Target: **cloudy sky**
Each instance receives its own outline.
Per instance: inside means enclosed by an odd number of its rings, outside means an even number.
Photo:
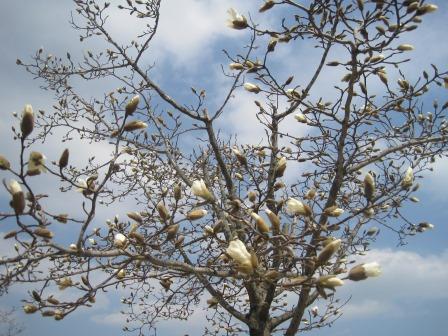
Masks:
[[[366,260],[376,260],[382,264],[384,276],[373,280],[344,286],[338,294],[343,299],[352,298],[344,310],[344,316],[331,328],[311,332],[312,335],[361,335],[370,336],[379,334],[415,336],[423,334],[441,335],[448,327],[447,314],[448,284],[448,195],[448,160],[436,162],[433,174],[427,176],[418,195],[422,202],[408,210],[418,221],[425,220],[435,224],[435,230],[411,239],[405,247],[396,247],[396,237],[387,236],[380,240]],[[77,33],[73,31],[68,23],[72,6],[69,0],[2,1],[0,16],[0,43],[2,50],[0,57],[0,153],[12,158],[18,146],[11,139],[10,128],[15,122],[12,113],[21,110],[25,103],[31,103],[35,108],[50,111],[53,104],[51,93],[39,89],[40,82],[15,65],[16,58],[27,59],[40,47],[55,55],[65,55],[67,50],[75,57],[99,46],[80,44]],[[160,28],[147,64],[155,63],[154,79],[182,98],[191,86],[204,86],[217,93],[220,86],[226,84],[220,72],[220,64],[226,62],[221,50],[237,42],[243,33],[225,28],[226,10],[232,6],[245,13],[259,7],[261,1],[213,0],[163,0]],[[94,308],[81,310],[60,322],[44,319],[37,315],[27,316],[20,312],[15,315],[26,329],[23,335],[102,335],[117,336],[123,334],[120,328],[123,319],[120,314],[120,292],[100,296]],[[413,63],[405,68],[410,72],[415,68],[420,69],[432,62],[446,68],[448,57],[448,4],[443,0],[435,1],[441,9],[423,22],[422,28],[409,35],[417,49],[412,53]],[[256,142],[261,131],[251,126],[254,114],[252,100],[242,93],[236,97],[222,123],[223,131],[239,133],[239,139],[245,142]],[[188,322],[162,323],[157,335],[196,335],[201,329],[204,312],[200,307]],[[307,62],[312,62],[313,50],[301,50],[299,55],[284,52],[282,62],[306,75]],[[111,33],[122,41],[131,39],[140,27],[121,17],[114,22]],[[20,299],[25,295],[24,287],[12,287],[9,294],[0,298],[0,308],[21,307]],[[57,157],[65,146],[56,142],[45,146],[47,155]],[[0,210],[8,208],[6,193],[0,192]],[[0,254],[9,250],[6,242],[0,241]],[[102,94],[102,87],[96,87],[92,93]],[[445,101],[448,95],[442,92],[439,101]],[[267,16],[267,24],[273,19]],[[116,5],[120,1],[110,1]]]

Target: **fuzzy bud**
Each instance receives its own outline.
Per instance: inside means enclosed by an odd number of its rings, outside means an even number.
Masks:
[[[340,279],[333,275],[328,275],[326,276],[322,276],[317,279],[317,285],[326,288],[334,289],[334,287],[341,286],[344,284],[344,281]]]
[[[159,214],[160,218],[164,221],[168,220],[170,218],[170,214],[168,210],[165,206],[161,200],[156,206]]]
[[[124,125],[124,131],[130,132],[147,128],[148,126],[146,123],[139,120],[135,120],[129,122]]]
[[[260,87],[255,84],[250,83],[246,82],[248,83],[244,83],[244,89],[248,91],[249,92],[257,94],[261,91]]]
[[[25,138],[32,133],[34,126],[34,115],[33,110],[31,105],[27,104],[24,109],[22,114],[22,118],[20,126],[21,126],[22,137]]]
[[[197,209],[191,211],[187,214],[186,218],[191,221],[203,218],[206,214],[207,216],[207,210],[203,209]]]
[[[341,239],[335,239],[337,240],[333,240],[325,246],[325,247],[319,254],[317,258],[317,262],[322,265],[325,265],[328,261],[339,249],[341,245]]]
[[[272,228],[274,232],[276,232],[280,231],[280,220],[278,216],[273,212],[269,209],[265,209],[265,211],[271,223]]]
[[[31,314],[35,313],[38,309],[36,306],[29,304],[23,306],[23,309],[26,314]]]
[[[367,263],[358,265],[354,267],[349,271],[348,278],[349,279],[353,281],[358,281],[366,279],[369,277],[376,277],[380,275],[381,274],[381,270],[379,265],[376,261],[371,263]]]
[[[10,169],[10,162],[2,155],[0,155],[0,170],[6,170]]]
[[[272,8],[275,4],[276,3],[272,0],[266,0],[263,5],[259,8],[259,12],[261,13],[267,11]]]
[[[375,182],[373,176],[369,173],[368,172],[365,176],[364,181],[364,194],[368,201],[370,201],[373,199],[375,192]]]
[[[132,97],[130,101],[126,104],[125,109],[126,116],[132,115],[136,110],[139,103],[140,99],[139,95],[134,95],[136,96]]]
[[[275,177],[278,178],[283,176],[286,169],[287,164],[287,160],[285,157],[281,157],[277,162],[276,164],[275,171]]]
[[[261,216],[254,212],[252,212],[251,215],[251,217],[255,220],[257,228],[262,234],[269,232],[269,227]]]
[[[128,212],[127,215],[129,218],[141,224],[143,221],[143,219],[139,212]]]
[[[201,179],[202,180],[197,180],[193,182],[191,189],[192,192],[195,196],[200,197],[210,202],[214,200],[214,198],[211,192],[210,192],[205,184],[205,182]]]
[[[401,182],[401,186],[405,189],[407,189],[411,187],[413,183],[414,179],[413,171],[412,167],[408,167],[403,178]]]
[[[231,8],[227,11],[229,15],[229,19],[227,21],[227,26],[234,29],[239,30],[240,30],[244,29],[248,27],[247,19],[242,15],[236,12],[235,9]]]
[[[30,153],[28,164],[28,169],[27,173],[29,176],[33,176],[38,175],[42,173],[45,173],[47,170],[45,166],[45,157],[42,153],[34,151]]]

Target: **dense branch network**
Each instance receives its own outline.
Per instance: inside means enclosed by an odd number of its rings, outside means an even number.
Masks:
[[[416,180],[439,157],[446,156],[448,124],[445,117],[448,104],[440,105],[435,101],[430,112],[422,103],[434,87],[448,85],[447,73],[433,68],[409,79],[401,68],[413,46],[400,41],[411,31],[417,29],[423,17],[438,8],[423,1],[397,0],[361,0],[265,1],[260,9],[261,15],[276,13],[280,19],[277,27],[266,28],[231,9],[228,25],[248,39],[242,53],[223,52],[231,65],[222,69],[229,84],[217,108],[207,100],[206,91],[192,88],[189,102],[181,102],[152,78],[156,69],[142,62],[158,29],[160,0],[126,1],[117,9],[147,23],[146,29],[128,45],[121,45],[107,30],[111,4],[84,0],[74,0],[76,8],[70,24],[80,33],[80,40],[101,39],[109,46],[103,51],[88,51],[79,63],[69,53],[63,58],[45,54],[40,48],[30,62],[16,61],[54,93],[56,100],[51,112],[34,112],[29,104],[18,118],[20,129],[12,128],[20,147],[19,165],[15,166],[0,155],[0,168],[14,177],[3,183],[11,196],[11,209],[1,209],[0,219],[13,228],[6,236],[16,251],[0,260],[2,290],[15,283],[35,283],[24,312],[41,314],[60,320],[80,307],[94,305],[95,297],[108,288],[121,288],[127,296],[121,301],[130,308],[126,330],[142,332],[147,326],[153,331],[159,319],[187,319],[201,300],[207,300],[209,325],[203,333],[267,335],[278,333],[289,335],[334,323],[345,303],[334,297],[335,289],[347,280],[356,281],[380,274],[377,264],[350,265],[356,256],[368,252],[382,225],[396,232],[403,243],[406,236],[432,228],[427,222],[416,224],[407,217],[402,205],[419,200],[412,194],[420,187]],[[222,136],[216,124],[230,109],[230,102],[242,89],[257,96],[253,111],[266,134],[259,144],[244,144]],[[65,131],[63,142],[105,143],[110,157],[102,162],[92,154],[84,168],[72,163],[69,148],[50,165],[43,154],[32,150],[37,141],[47,142],[59,128]],[[280,44],[287,48],[316,47],[320,57],[309,64],[316,68],[309,79],[293,75],[282,79],[284,70],[275,65],[276,51]],[[61,193],[81,192],[82,209],[50,210],[52,195],[32,182],[44,173],[53,176]],[[74,85],[75,80],[98,81],[108,78],[118,87],[100,97],[84,97]],[[98,225],[98,210],[131,200],[133,208]],[[317,88],[330,70],[342,74],[330,97],[320,97]],[[66,299],[63,290],[76,292],[77,300]],[[293,119],[298,124],[296,132],[287,127]],[[72,226],[65,231],[57,227],[61,223]]]

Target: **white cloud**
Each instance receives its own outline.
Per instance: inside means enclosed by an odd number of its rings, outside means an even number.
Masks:
[[[364,300],[357,303],[350,303],[346,305],[343,309],[343,318],[347,319],[360,318],[371,318],[374,316],[381,315],[387,313],[393,312],[397,308],[392,303],[386,302],[386,303],[376,300]]]
[[[126,315],[125,315],[118,312],[117,313],[103,314],[93,315],[91,318],[92,321],[96,323],[106,325],[121,326],[125,325],[126,321]]]
[[[378,278],[371,278],[358,282],[346,281],[346,285],[338,292],[338,297],[344,298],[348,296],[352,297],[348,304],[342,309],[345,318],[370,318],[374,315],[388,314],[394,316],[402,316],[406,314],[425,314],[429,305],[423,304],[435,300],[448,298],[448,293],[445,289],[448,276],[448,250],[439,255],[423,255],[408,251],[394,251],[390,249],[377,249],[370,252],[367,256],[360,258],[358,262],[378,261],[384,273]],[[406,306],[403,302],[411,303]]]

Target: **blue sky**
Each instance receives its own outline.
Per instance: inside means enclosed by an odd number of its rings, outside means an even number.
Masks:
[[[448,206],[448,159],[436,162],[433,173],[424,180],[418,195],[421,202],[406,209],[417,222],[425,220],[435,224],[434,230],[410,239],[406,247],[396,247],[396,236],[387,233],[379,240],[365,260],[378,260],[383,268],[383,277],[345,286],[337,293],[341,299],[351,298],[341,319],[331,328],[313,331],[309,335],[337,336],[361,334],[367,336],[386,334],[413,336],[424,334],[440,335],[448,328],[447,313],[448,291],[445,286],[448,281]],[[224,47],[232,49],[242,41],[245,33],[226,29],[226,9],[233,7],[244,13],[259,7],[261,1],[193,0],[164,0],[160,30],[147,60],[148,64],[156,64],[153,78],[180,100],[187,99],[191,86],[205,88],[219,98],[220,87],[228,84],[221,74],[220,65],[228,63],[221,51]],[[16,58],[27,59],[41,46],[45,52],[63,56],[69,50],[75,59],[88,50],[99,48],[101,44],[79,44],[78,34],[68,25],[71,3],[67,0],[16,1],[3,2],[0,13],[0,41],[2,48],[0,59],[0,153],[13,158],[17,145],[10,138],[10,126],[15,122],[11,112],[20,111],[25,103],[31,103],[35,108],[50,111],[53,103],[51,93],[39,89],[40,82],[15,65]],[[59,322],[19,312],[15,316],[27,327],[23,335],[58,335],[73,336],[82,334],[116,336],[124,334],[120,328],[122,320],[119,290],[98,297],[98,303],[91,309],[82,309]],[[440,6],[439,12],[425,19],[422,28],[409,35],[409,41],[417,47],[412,54],[413,64],[405,67],[409,73],[424,66],[428,67],[430,62],[446,67],[448,56],[448,4],[444,1],[432,1]],[[235,98],[220,125],[225,133],[237,133],[241,142],[257,142],[262,134],[262,130],[254,127],[253,102],[246,93],[240,93]],[[157,335],[195,335],[200,332],[205,312],[200,306],[188,322],[162,322]],[[294,71],[306,75],[313,53],[304,47],[297,55],[280,50],[279,65],[286,64]],[[125,17],[113,21],[112,33],[123,41],[132,37],[140,28]],[[7,296],[0,297],[0,307],[20,306],[28,288],[15,286]],[[56,159],[65,145],[55,141],[47,145],[38,145],[51,158]],[[110,89],[110,83],[104,83],[104,87],[84,88],[84,93],[101,94]],[[0,194],[0,210],[8,207],[7,196],[3,190]],[[81,147],[73,150],[81,162],[86,158]],[[447,100],[447,91],[435,92],[442,103]],[[4,241],[0,241],[0,255],[11,247]],[[104,209],[99,214],[100,219],[114,216]],[[100,153],[103,147],[94,145],[89,150]],[[8,231],[4,223],[0,223],[0,232]],[[125,211],[130,204],[120,204],[119,209]],[[322,81],[331,83],[333,78],[329,76]],[[322,93],[329,89],[322,83]],[[61,199],[55,207],[68,200]],[[268,16],[268,22],[274,19]]]

